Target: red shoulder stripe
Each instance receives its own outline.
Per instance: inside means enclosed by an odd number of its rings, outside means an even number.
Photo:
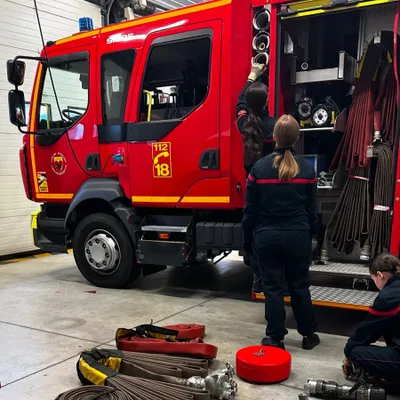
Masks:
[[[316,183],[317,179],[316,178],[312,179],[294,178],[296,179],[294,179],[290,181],[282,181],[279,179],[262,179],[256,180],[256,183],[261,184],[312,184]]]
[[[250,173],[248,176],[248,180],[251,180],[249,181],[255,182],[256,181],[255,177],[253,177]]]
[[[400,312],[400,306],[399,306],[395,308],[395,309],[387,311],[379,311],[375,310],[371,307],[368,312],[372,315],[380,317],[388,317],[393,316]]]
[[[239,119],[247,115],[247,111],[245,110],[240,110],[237,115],[237,119]]]

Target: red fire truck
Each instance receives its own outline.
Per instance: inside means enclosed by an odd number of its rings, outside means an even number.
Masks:
[[[47,252],[66,252],[72,247],[77,266],[87,280],[97,286],[120,288],[137,279],[142,271],[187,265],[241,251],[241,221],[246,187],[241,138],[236,125],[235,104],[247,77],[251,56],[268,65],[268,71],[264,78],[270,89],[269,112],[275,116],[290,112],[298,117],[303,131],[299,150],[313,161],[318,174],[318,202],[322,230],[311,270],[313,280],[312,295],[314,304],[335,307],[365,309],[377,294],[361,259],[368,260],[368,249],[377,245],[369,234],[374,229],[391,244],[382,248],[399,255],[400,235],[400,165],[397,161],[398,121],[381,134],[369,126],[366,137],[346,132],[350,119],[363,112],[352,107],[356,101],[352,89],[363,91],[353,81],[370,75],[367,70],[375,65],[371,80],[376,83],[376,64],[382,66],[382,53],[392,72],[397,71],[397,34],[398,2],[387,0],[305,0],[301,1],[259,0],[216,0],[185,8],[156,14],[80,33],[64,39],[48,42],[37,62],[37,71],[30,103],[29,124],[25,116],[24,93],[18,89],[23,83],[27,57],[19,56],[8,64],[8,79],[16,88],[9,93],[10,119],[24,134],[20,157],[21,171],[27,198],[42,205],[40,211],[31,215],[35,245]],[[388,175],[396,178],[385,182],[391,193],[390,204],[375,204],[371,194],[379,181],[375,147],[387,142],[396,166]],[[352,215],[367,223],[359,236],[347,234],[340,243],[334,221],[352,220]],[[385,208],[379,214],[390,219],[390,229],[371,227],[376,205]],[[354,163],[337,162],[337,167],[327,167],[355,144],[359,144],[360,152],[348,156]],[[386,115],[393,89],[379,95],[384,104],[378,111]],[[396,84],[395,91],[396,102],[390,114],[398,115],[398,88]],[[342,242],[353,244],[351,252]],[[371,56],[379,53],[379,63]]]

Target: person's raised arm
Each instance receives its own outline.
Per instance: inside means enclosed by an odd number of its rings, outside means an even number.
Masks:
[[[252,64],[251,71],[245,84],[243,89],[239,95],[238,100],[236,107],[236,114],[237,124],[238,128],[241,133],[243,132],[243,126],[248,116],[248,110],[246,102],[246,92],[249,87],[264,73],[266,69],[266,65],[262,64],[254,63],[254,60],[252,60]]]

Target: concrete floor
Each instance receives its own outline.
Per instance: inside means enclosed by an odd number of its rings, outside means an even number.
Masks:
[[[0,352],[2,359],[0,366],[0,399],[37,400],[52,400],[61,392],[79,386],[75,368],[77,356],[82,350],[96,346],[113,347],[115,330],[120,327],[130,327],[153,320],[156,324],[199,323],[207,325],[206,341],[219,347],[218,361],[214,364],[217,368],[226,361],[234,362],[236,351],[244,346],[259,344],[264,332],[263,305],[248,301],[251,282],[251,272],[235,257],[226,260],[215,266],[207,265],[194,268],[172,268],[157,274],[142,278],[129,290],[109,290],[92,287],[82,277],[75,266],[72,255],[57,255],[0,266]],[[293,358],[292,373],[290,378],[282,384],[270,386],[251,385],[239,380],[239,399],[263,398],[288,400],[297,398],[307,378],[334,380],[344,382],[341,371],[341,365],[346,338],[364,317],[364,313],[325,309],[316,309],[320,327],[322,344],[312,352],[301,351],[301,339],[293,328],[285,342]],[[290,310],[288,316],[288,327],[296,327]]]

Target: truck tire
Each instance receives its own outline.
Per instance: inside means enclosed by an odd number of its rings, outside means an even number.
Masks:
[[[73,253],[78,268],[84,277],[92,284],[99,287],[114,288],[123,288],[127,285],[133,282],[140,276],[141,270],[135,259],[134,247],[130,237],[124,226],[120,220],[107,214],[97,213],[84,218],[78,225],[73,236]]]

